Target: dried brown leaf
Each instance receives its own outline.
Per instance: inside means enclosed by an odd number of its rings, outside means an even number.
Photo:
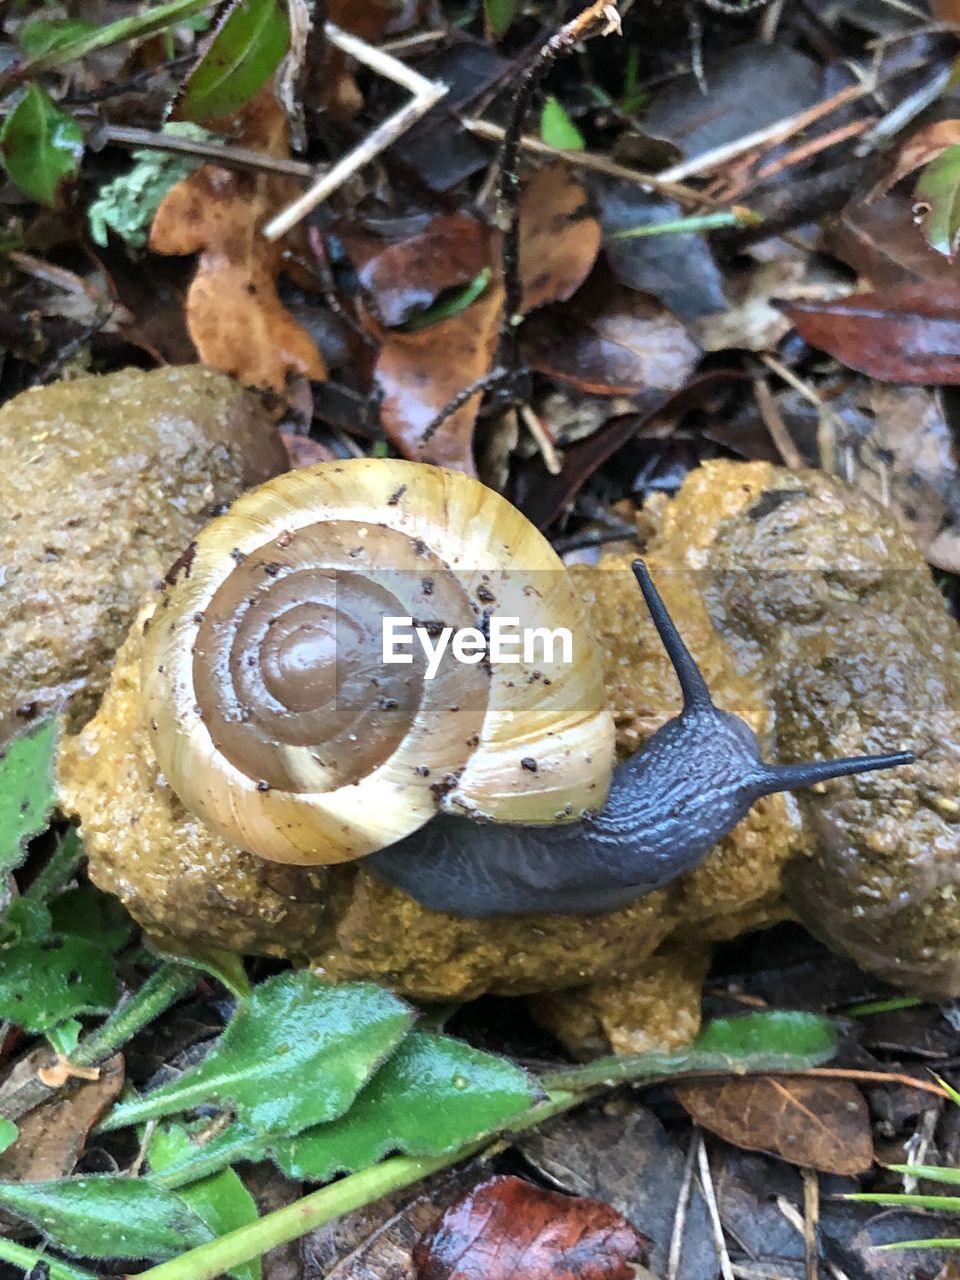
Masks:
[[[612,1207],[596,1200],[569,1197],[541,1189],[513,1175],[490,1178],[450,1206],[430,1233],[421,1240],[413,1255],[421,1280],[509,1280],[522,1276],[526,1280],[633,1280],[635,1270],[631,1263],[645,1263],[649,1241]]]
[[[682,323],[654,299],[619,286],[590,288],[569,307],[553,307],[535,316],[524,326],[523,339],[526,358],[531,367],[586,392],[605,395],[651,393],[662,398],[680,388],[691,374],[701,351]]]
[[[676,1096],[686,1111],[703,1127],[742,1149],[772,1153],[791,1163],[834,1174],[853,1176],[871,1167],[874,1157],[869,1113],[861,1093],[851,1081],[770,1076],[699,1082],[675,1087]]]
[[[600,225],[591,212],[586,191],[573,177],[568,166],[560,163],[539,170],[525,187],[521,204],[520,239],[520,263],[523,286],[523,314],[549,303],[567,301],[587,278],[595,262],[601,243]]]
[[[186,299],[187,327],[201,360],[251,386],[270,388],[282,396],[290,374],[322,381],[326,376],[325,364],[311,336],[293,318],[278,297],[275,278],[284,267],[284,244],[266,242],[259,230],[297,192],[290,180],[275,174],[233,172],[207,164],[168,191],[154,219],[149,243],[155,252],[174,255],[200,252],[197,270]],[[289,155],[288,127],[269,84],[244,110],[238,142],[279,157]]]

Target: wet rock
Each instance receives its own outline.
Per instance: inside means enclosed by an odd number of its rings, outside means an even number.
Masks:
[[[26,391],[0,407],[0,742],[38,715],[69,702],[71,723],[81,724],[92,712],[106,682],[113,656],[132,620],[144,591],[162,577],[215,507],[288,466],[278,435],[256,399],[226,376],[196,365],[147,372],[135,370],[62,382]]]

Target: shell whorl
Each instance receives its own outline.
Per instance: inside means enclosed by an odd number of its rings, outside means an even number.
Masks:
[[[223,837],[268,859],[306,864],[348,861],[384,847],[423,826],[439,809],[510,822],[549,822],[603,805],[612,769],[614,727],[605,703],[599,660],[571,583],[548,543],[507,501],[478,482],[455,472],[397,460],[360,459],[289,472],[239,498],[227,514],[211,522],[179,563],[147,630],[142,671],[145,711],[160,768],[187,808]],[[426,626],[477,627],[492,610],[531,626],[568,626],[575,636],[573,662],[471,666],[445,658],[433,680],[424,679],[426,660],[415,644],[407,666],[382,662],[382,617],[407,616]]]

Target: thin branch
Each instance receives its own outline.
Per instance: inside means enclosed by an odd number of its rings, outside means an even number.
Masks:
[[[228,169],[232,169],[275,172],[287,176],[311,179],[316,176],[316,166],[289,158],[274,157],[257,149],[184,136],[170,133],[104,123],[95,128],[89,140],[94,149],[107,144],[186,154]]]
[[[567,162],[571,167],[599,173],[628,182],[692,208],[704,207],[713,210],[725,210],[724,203],[677,182],[664,181],[662,177],[622,165],[603,156],[584,151],[557,148],[532,135],[524,135],[520,139],[520,147],[529,153]],[[503,127],[488,121],[476,119],[463,119],[462,124],[467,131],[486,140],[502,142],[506,132]]]
[[[507,213],[507,224],[502,243],[501,258],[505,296],[501,331],[499,363],[512,370],[519,366],[519,340],[518,329],[522,308],[522,284],[519,259],[520,224],[520,188],[519,155],[524,126],[536,93],[546,73],[557,59],[573,50],[577,43],[591,37],[620,31],[620,19],[616,5],[605,0],[596,0],[575,18],[558,29],[537,51],[522,73],[516,86],[513,109],[504,135],[500,160],[499,198]]]
[[[428,79],[389,54],[343,31],[334,24],[327,22],[324,29],[330,42],[371,69],[405,88],[413,95],[410,101],[387,119],[300,196],[276,215],[264,226],[262,234],[269,241],[275,241],[285,234],[335,191],[351,176],[393,143],[440,101],[448,93],[448,86]]]
[[[444,422],[479,392],[485,391],[505,381],[511,376],[511,372],[499,364],[463,388],[446,404],[427,426],[420,439],[421,444],[428,442]]]

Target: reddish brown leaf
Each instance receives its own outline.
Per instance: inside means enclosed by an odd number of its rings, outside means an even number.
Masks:
[[[196,274],[186,297],[187,327],[201,360],[251,386],[270,388],[283,395],[289,373],[320,381],[326,377],[326,366],[312,338],[280,302],[275,280],[284,263],[284,243],[269,244],[260,233],[261,226],[297,193],[296,184],[280,175],[235,173],[207,164],[171,188],[158,209],[151,230],[151,249],[166,254],[200,253]],[[245,109],[237,142],[279,156],[289,155],[288,130],[284,115],[269,84]]]
[[[590,273],[600,248],[601,233],[599,224],[590,212],[586,190],[574,179],[567,165],[556,164],[538,171],[524,189],[521,207],[520,242],[520,263],[523,285],[523,310],[525,314],[548,303],[565,301],[577,290]]]
[[[812,346],[828,352],[843,364],[881,380],[911,384],[960,383],[960,293],[941,288],[937,290],[914,286],[902,286],[880,292],[857,294],[827,303],[801,302],[785,304],[784,309],[800,336]]]
[[[849,1177],[864,1172],[874,1161],[870,1120],[865,1100],[851,1081],[813,1078],[768,1076],[699,1082],[675,1087],[676,1096],[687,1112],[701,1125],[739,1148],[772,1153],[791,1163]]]
[[[423,438],[431,422],[456,395],[490,368],[496,348],[504,290],[492,284],[477,301],[460,313],[415,333],[392,332],[386,335],[376,367],[376,376],[382,390],[381,419],[385,432],[405,457],[446,466],[475,475],[472,453],[472,434],[481,396],[479,392],[446,419],[428,440]]]
[[[943,259],[926,242],[914,218],[911,200],[904,193],[896,192],[872,200],[860,199],[850,202],[827,232],[826,247],[874,289],[882,291],[918,281],[943,282]]]
[[[381,419],[386,433],[404,457],[440,464],[475,475],[471,438],[481,395],[474,395],[425,440],[427,428],[451,400],[490,369],[496,350],[504,296],[502,284],[496,275],[479,299],[462,312],[415,332],[378,331],[382,346],[375,373],[382,392]],[[588,214],[586,193],[562,164],[540,171],[526,188],[521,205],[521,267],[525,309],[568,298],[591,270],[600,245],[599,224]],[[473,220],[460,215],[435,219],[424,232],[372,254],[369,242],[357,242],[362,277],[376,297],[384,320],[398,321],[409,316],[412,306],[432,301],[442,289],[472,279],[483,265],[499,268],[499,240]]]
[[[649,1241],[609,1205],[594,1200],[575,1198],[540,1189],[518,1177],[502,1176],[491,1178],[451,1205],[431,1232],[418,1243],[413,1257],[421,1280],[568,1280],[633,1280],[635,1272],[630,1262],[646,1264]]]
[[[622,287],[597,282],[600,287],[589,287],[571,306],[552,308],[533,317],[523,328],[525,358],[532,367],[589,393],[605,395],[630,395],[641,392],[672,393],[684,384],[700,356],[700,349],[680,321],[652,298]]]

